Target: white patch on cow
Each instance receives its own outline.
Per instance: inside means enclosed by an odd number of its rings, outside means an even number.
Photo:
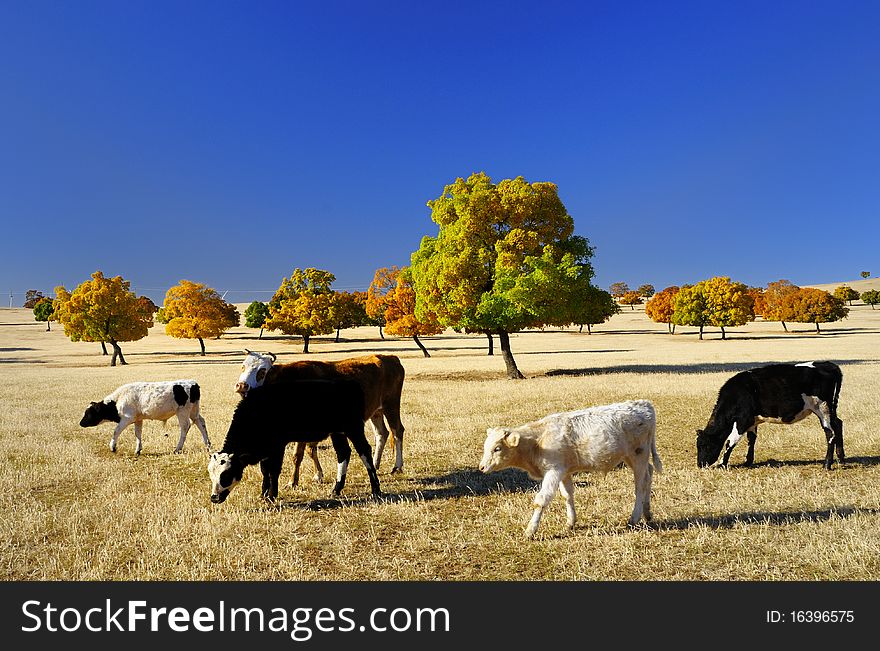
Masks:
[[[269,369],[274,365],[274,356],[261,354],[249,351],[246,357],[242,364],[242,370],[236,386],[236,391],[243,396],[251,389],[261,386],[264,382]]]
[[[737,423],[734,421],[731,433],[728,437],[726,441],[727,445],[727,449],[734,447],[742,437],[743,433],[739,432],[737,427]]]
[[[343,461],[338,463],[337,474],[337,482],[341,482],[347,473],[348,461]]]
[[[794,365],[796,366],[812,368],[816,368],[814,366],[814,362],[809,362],[801,363]]]
[[[230,453],[220,453],[213,453],[210,458],[207,469],[212,485],[212,495],[218,495],[233,488],[240,480],[233,478],[228,486],[221,483],[221,477],[225,471],[230,468],[231,457]]]

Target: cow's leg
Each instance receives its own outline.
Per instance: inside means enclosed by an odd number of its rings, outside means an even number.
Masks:
[[[573,495],[574,491],[574,484],[571,475],[567,475],[562,480],[559,486],[559,490],[566,502],[566,511],[567,527],[570,529],[574,527],[576,520],[576,515],[574,499]]]
[[[280,475],[283,463],[284,451],[284,446],[279,451],[274,453],[261,462],[261,469],[263,473],[262,492],[262,497],[269,502],[273,502],[277,499]]]
[[[331,439],[337,458],[337,478],[332,493],[335,496],[340,496],[345,484],[348,464],[350,459],[351,451],[347,437],[341,433],[332,433]]]
[[[727,467],[730,457],[735,446],[742,437],[742,433],[739,432],[736,421],[734,422],[731,433],[727,438],[724,443],[722,460],[716,464],[725,467]]]
[[[557,470],[550,470],[544,475],[541,486],[534,499],[534,509],[533,514],[524,532],[526,538],[531,538],[535,533],[539,525],[544,510],[556,493],[559,487],[562,477],[561,473]]]
[[[403,447],[404,427],[402,424],[400,416],[400,394],[398,390],[394,396],[383,402],[383,410],[394,439],[395,453],[395,464],[392,470],[392,474],[401,471],[404,463],[403,458]]]
[[[817,416],[825,434],[827,446],[824,464],[825,469],[829,470],[832,468],[837,434],[833,425],[833,420],[829,404],[825,401],[820,401],[811,409]]]
[[[746,466],[752,466],[754,462],[754,450],[757,437],[757,425],[751,429],[752,430],[747,431],[748,446],[746,458],[745,463]]]
[[[376,469],[379,467],[384,449],[387,443],[390,433],[385,424],[383,410],[379,409],[370,417],[370,421],[374,430],[375,448],[373,455],[373,464]],[[395,464],[393,472],[397,469]]]
[[[307,443],[300,441],[295,442],[294,455],[294,466],[290,482],[287,484],[287,488],[294,488],[298,486],[299,482],[300,468],[306,447]]]
[[[832,414],[832,424],[835,434],[835,445],[838,462],[842,464],[845,460],[843,437],[843,421],[837,417],[836,414]]]
[[[180,434],[178,442],[174,452],[179,453],[181,452],[185,442],[187,434],[192,424],[187,414],[182,411],[178,411],[177,416],[180,429]]]
[[[371,448],[361,426],[360,430],[353,432],[348,436],[363,463],[367,471],[371,487],[371,491],[374,498],[381,496],[381,492],[377,472],[373,463],[371,455]]]
[[[637,525],[645,514],[645,502],[650,500],[651,471],[651,467],[645,454],[642,454],[627,462],[633,473],[634,480],[635,502],[633,511],[629,520],[629,525],[633,526]],[[647,512],[650,513],[650,505]]]
[[[315,474],[313,478],[316,483],[323,483],[323,471],[319,461],[317,450],[318,448],[318,442],[309,443],[307,447],[309,454],[315,468]]]
[[[198,411],[192,411],[190,417],[191,422],[196,425],[202,436],[203,442],[206,448],[210,453],[211,449],[211,443],[208,434],[205,421]]]
[[[122,418],[115,428],[109,444],[110,451],[115,453],[117,449],[117,445],[118,439],[122,431],[131,424],[133,420],[129,418]]]
[[[134,428],[136,439],[136,445],[135,454],[138,455],[141,453],[142,447],[142,421],[136,421],[134,424]]]

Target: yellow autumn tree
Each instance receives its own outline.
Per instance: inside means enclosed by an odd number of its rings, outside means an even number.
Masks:
[[[213,289],[203,284],[183,279],[167,291],[162,308],[166,334],[176,338],[198,339],[201,350],[201,356],[205,355],[204,338],[217,338],[231,328],[239,325],[240,315],[234,305],[228,303]]]
[[[53,318],[63,325],[65,334],[73,341],[106,342],[112,344],[113,350],[110,365],[115,367],[117,360],[122,365],[126,364],[119,342],[137,341],[146,336],[153,323],[152,303],[137,296],[130,289],[130,282],[119,276],[107,279],[101,271],[96,271],[90,280],[82,283],[71,293],[64,286],[55,287],[55,293]]]
[[[744,325],[754,318],[754,300],[749,293],[747,286],[739,282],[731,281],[729,277],[714,277],[705,281],[705,292],[709,314],[709,325],[720,327],[723,341],[726,337],[725,327],[736,327]]]
[[[384,297],[385,310],[383,315],[385,320],[387,333],[396,336],[411,337],[426,357],[430,357],[429,353],[418,336],[429,336],[441,333],[444,329],[435,314],[429,310],[425,311],[421,317],[417,317],[415,313],[416,305],[416,297],[409,268],[405,267],[393,273],[393,288],[386,293]]]
[[[303,353],[309,353],[309,343],[312,336],[332,333],[335,328],[334,310],[336,297],[330,286],[336,277],[330,272],[314,268],[300,269],[296,268],[289,278],[284,279],[269,304],[269,316],[264,327],[269,330],[279,330],[285,334],[302,336],[304,344]]]

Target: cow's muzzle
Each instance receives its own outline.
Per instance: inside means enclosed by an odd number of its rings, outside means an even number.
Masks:
[[[247,394],[249,387],[247,383],[242,382],[238,382],[235,386],[235,392],[239,394],[243,397]]]
[[[215,504],[219,504],[225,501],[229,494],[229,491],[224,491],[224,492],[211,495],[211,502]]]

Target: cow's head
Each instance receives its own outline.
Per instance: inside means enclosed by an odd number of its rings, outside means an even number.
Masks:
[[[244,465],[236,455],[223,452],[216,452],[211,454],[207,468],[212,483],[211,502],[217,504],[222,503],[229,495],[233,487],[241,481],[244,469]]]
[[[704,467],[709,466],[715,463],[719,457],[724,443],[724,436],[714,436],[705,430],[698,430],[696,432],[697,436],[696,440],[697,458],[698,467]]]
[[[480,472],[487,473],[509,467],[511,461],[516,454],[515,448],[518,446],[520,438],[518,433],[502,428],[488,428],[487,437],[485,441],[483,455],[479,465]]]
[[[91,402],[85,411],[80,423],[80,427],[85,427],[96,426],[105,421],[120,422],[120,418],[115,401],[111,401]]]
[[[240,376],[235,386],[235,391],[244,397],[249,390],[262,385],[269,370],[277,359],[276,355],[270,352],[263,354],[253,352],[249,350],[245,349],[247,355],[242,364]]]

